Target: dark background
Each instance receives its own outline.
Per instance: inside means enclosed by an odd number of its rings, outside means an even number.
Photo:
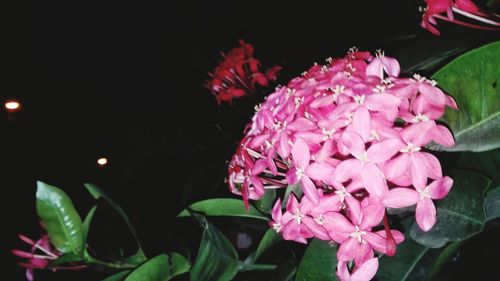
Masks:
[[[172,218],[184,205],[203,198],[231,196],[224,185],[226,164],[251,113],[252,101],[237,101],[234,106],[217,106],[209,91],[203,87],[208,72],[215,67],[222,51],[226,52],[237,45],[238,39],[244,39],[255,46],[255,55],[267,67],[277,64],[284,66],[278,82],[283,83],[307,69],[314,61],[321,62],[329,56],[342,56],[351,45],[371,51],[381,48],[399,55],[404,68],[436,51],[460,47],[462,51],[499,37],[495,33],[467,30],[440,22],[443,37],[435,37],[420,28],[419,1],[273,1],[140,1],[133,3],[102,1],[36,1],[32,3],[19,1],[1,9],[0,101],[15,97],[23,103],[23,110],[10,116],[2,110],[0,117],[0,176],[1,204],[0,248],[2,280],[23,280],[24,273],[15,263],[20,260],[10,255],[10,249],[24,247],[15,235],[22,232],[34,238],[40,234],[35,209],[36,179],[62,187],[73,199],[83,217],[93,202],[82,186],[82,182],[93,182],[99,185],[120,203],[130,215],[149,255],[179,249],[182,239],[199,239],[200,232],[193,222],[180,222]],[[483,264],[480,275],[490,276],[492,260],[499,258],[499,241],[487,238],[500,234],[496,231],[479,237],[451,270],[465,278],[473,275],[477,264]],[[115,239],[113,231],[122,230],[118,218],[104,207],[92,232],[100,231],[96,243],[105,257],[115,250],[117,241],[130,244],[125,230]],[[37,280],[100,280],[102,273],[38,273]],[[106,156],[110,162],[104,169],[97,166],[96,159]],[[226,232],[231,237],[232,227],[227,225]]]

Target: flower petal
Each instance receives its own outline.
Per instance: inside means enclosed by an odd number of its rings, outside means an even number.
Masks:
[[[328,182],[333,176],[335,170],[334,166],[327,162],[320,163],[316,162],[315,162],[310,165],[307,168],[305,172],[307,176],[309,176],[311,179],[325,181],[323,182]]]
[[[363,155],[365,151],[365,145],[361,137],[357,134],[352,132],[347,131],[342,134],[341,141],[347,148],[352,155],[359,159],[359,158],[363,157]]]
[[[387,139],[377,143],[371,145],[367,151],[368,157],[372,162],[377,163],[384,163],[396,154],[400,150],[405,147],[404,143],[400,140],[395,138],[390,138],[392,139]]]
[[[444,126],[440,125],[436,125],[432,139],[435,142],[445,147],[452,147],[456,144],[455,143],[453,136],[450,131],[449,129]]]
[[[337,256],[338,260],[343,261],[349,261],[353,259],[355,255],[355,254],[361,246],[360,245],[360,244],[355,237],[351,237],[349,238],[343,242],[341,244],[338,249]]]
[[[352,124],[354,129],[357,134],[359,134],[364,141],[367,141],[371,134],[371,121],[370,114],[367,108],[365,107],[360,107],[354,112],[353,117]]]
[[[369,260],[368,260],[354,271],[350,278],[350,281],[367,281],[372,280],[376,273],[379,265],[378,258],[373,258]]]
[[[305,176],[302,176],[301,183],[302,189],[304,193],[304,194],[314,205],[318,205],[320,196],[316,187],[309,177]]]
[[[341,162],[336,168],[334,172],[334,180],[340,182],[344,182],[348,180],[357,176],[362,166],[362,164],[360,160],[356,159],[349,159]]]
[[[369,193],[373,196],[379,198],[388,190],[387,184],[385,180],[384,175],[376,165],[372,163],[366,163],[363,167],[361,171],[361,176],[364,186]]]
[[[299,138],[298,137],[294,144],[291,152],[292,152],[293,159],[295,164],[297,168],[305,169],[309,164],[310,158],[310,152],[309,148],[307,144],[303,139]]]
[[[408,188],[394,188],[384,195],[383,202],[384,206],[391,208],[401,208],[408,207],[414,205],[418,202],[419,198],[419,193],[412,189]]]
[[[421,200],[417,203],[416,212],[416,219],[417,223],[422,230],[426,232],[430,230],[432,228],[436,221],[436,209],[431,199],[427,198]]]
[[[363,215],[362,223],[359,225],[360,229],[364,230],[368,230],[377,225],[381,222],[383,218],[385,213],[385,209],[383,205],[377,202],[373,201],[368,205],[366,206],[362,209]]]
[[[453,184],[453,179],[447,176],[446,176],[441,179],[433,181],[428,187],[429,192],[432,199],[443,199],[449,192],[450,191]]]

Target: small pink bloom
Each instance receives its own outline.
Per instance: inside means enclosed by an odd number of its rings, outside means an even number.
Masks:
[[[436,219],[436,210],[432,200],[443,199],[449,192],[453,184],[453,180],[446,176],[441,179],[436,180],[424,188],[417,188],[417,190],[401,187],[395,188],[389,191],[384,197],[383,202],[385,206],[392,208],[401,208],[411,206],[417,204],[416,213],[416,222],[423,231],[429,231],[435,223]]]
[[[16,256],[21,258],[28,259],[24,262],[20,262],[19,265],[26,268],[26,277],[28,281],[34,281],[34,269],[47,269],[50,263],[50,262],[54,261],[62,255],[51,243],[48,235],[46,234],[42,235],[41,238],[35,241],[19,233],[19,237],[22,241],[31,246],[30,251],[16,250],[12,250],[12,253]],[[81,266],[68,266],[64,267],[62,266],[52,267],[53,270],[62,269],[73,270],[77,270],[85,268],[85,264]]]

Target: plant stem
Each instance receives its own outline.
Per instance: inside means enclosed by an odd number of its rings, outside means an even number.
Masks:
[[[241,268],[240,270],[241,272],[257,270],[268,271],[276,269],[277,266],[273,264],[240,264]]]
[[[135,268],[138,266],[137,265],[119,262],[110,262],[102,261],[90,256],[87,256],[86,261],[87,263],[92,264],[96,264],[104,266],[109,268],[118,269],[130,269]]]

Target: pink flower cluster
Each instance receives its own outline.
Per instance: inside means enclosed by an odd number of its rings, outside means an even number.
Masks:
[[[437,19],[450,22],[455,24],[478,29],[489,30],[500,30],[500,22],[498,22],[498,18],[499,17],[481,10],[470,0],[425,0],[426,4],[425,8],[420,10],[424,12],[422,17],[421,26],[435,35],[440,35],[440,33],[437,29]],[[456,19],[454,14],[458,14],[463,17],[475,23],[471,23]]]
[[[280,198],[273,207],[271,226],[286,239],[304,243],[311,237],[338,243],[338,275],[341,280],[370,280],[377,271],[378,261],[374,251],[391,256],[395,254],[396,246],[405,239],[399,231],[391,230],[385,212],[386,208],[400,208],[416,205],[416,222],[425,231],[431,229],[437,219],[433,199],[441,199],[447,195],[454,181],[443,175],[438,159],[423,148],[432,141],[447,147],[455,145],[451,131],[434,121],[443,115],[447,105],[457,110],[455,101],[436,87],[435,81],[416,75],[411,78],[399,78],[400,68],[398,61],[378,51],[375,57],[368,52],[359,52],[353,47],[344,58],[328,59],[326,65],[315,64],[300,77],[295,78],[285,87],[279,87],[256,107],[256,112],[229,166],[229,187],[233,193],[242,195],[247,207],[249,199],[257,200],[264,195],[265,190],[299,184],[304,195],[299,199],[300,194],[291,194],[283,212]],[[355,267],[347,267],[354,260]]]

